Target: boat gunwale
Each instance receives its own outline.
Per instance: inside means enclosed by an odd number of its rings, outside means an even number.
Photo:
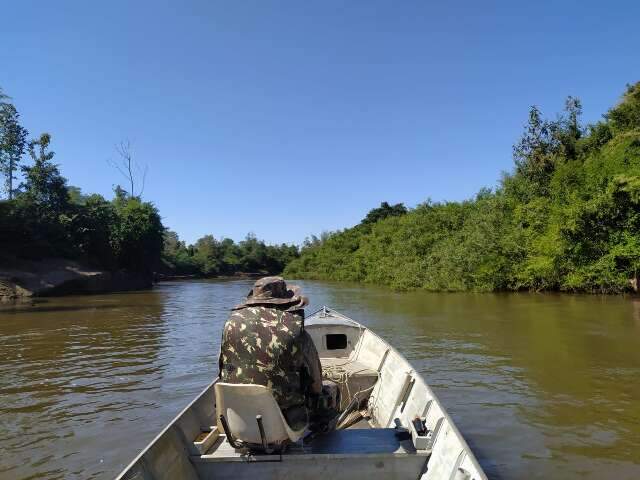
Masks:
[[[184,415],[191,409],[193,405],[199,401],[215,384],[219,380],[216,378],[211,382],[190,402],[155,436],[117,476],[114,480],[122,480],[124,477],[135,465],[168,430]]]

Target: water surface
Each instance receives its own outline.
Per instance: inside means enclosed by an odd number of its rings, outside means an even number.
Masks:
[[[300,282],[312,301],[308,312],[326,304],[368,325],[399,349],[435,390],[491,478],[640,479],[640,299],[562,295],[393,293],[387,289],[315,282]],[[42,299],[34,304],[0,308],[0,479],[112,479],[217,373],[216,363],[221,329],[230,307],[250,290],[249,280],[176,282],[162,283],[151,291],[120,294]]]

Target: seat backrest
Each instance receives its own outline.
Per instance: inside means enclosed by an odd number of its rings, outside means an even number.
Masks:
[[[218,382],[215,385],[217,416],[224,415],[234,438],[246,443],[260,445],[262,440],[257,421],[256,416],[261,414],[266,440],[269,445],[280,444],[288,440],[295,441],[301,437],[305,430],[293,431],[288,425],[270,389],[262,385],[244,384],[233,384]]]

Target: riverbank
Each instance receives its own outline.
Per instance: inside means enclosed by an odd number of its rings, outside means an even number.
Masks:
[[[463,293],[482,294],[524,294],[528,293],[543,294],[589,295],[622,296],[629,296],[634,298],[640,296],[640,275],[628,279],[621,289],[613,291],[604,289],[580,289],[568,290],[557,287],[536,289],[528,287],[516,288],[498,288],[492,289],[470,288],[435,288],[411,285],[399,285],[389,282],[377,281],[379,282],[348,279],[336,279],[330,274],[319,274],[307,272],[286,271],[281,274],[287,278],[293,278],[305,281],[329,283],[348,286],[355,286],[365,288],[384,288],[399,293],[449,294]]]
[[[206,275],[202,274],[180,275],[161,273],[154,273],[154,281],[157,282],[181,280],[211,279],[257,279],[265,276],[274,275],[274,273],[264,272],[237,272],[230,275]]]
[[[150,288],[153,283],[152,275],[122,271],[108,271],[90,268],[80,262],[59,258],[49,258],[36,261],[11,258],[2,258],[0,265],[0,302],[12,301],[31,297],[54,296],[73,294],[90,294],[123,291],[140,290]]]
[[[60,258],[50,258],[39,260],[26,260],[13,257],[0,257],[0,303],[34,297],[48,297],[78,294],[96,294],[149,289],[157,282],[184,280],[211,279],[256,279],[271,274],[267,272],[237,272],[231,275],[175,275],[168,273],[147,274],[123,271],[110,271],[91,268],[76,261]]]

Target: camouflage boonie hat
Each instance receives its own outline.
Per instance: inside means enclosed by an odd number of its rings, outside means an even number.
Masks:
[[[282,277],[275,276],[264,277],[256,281],[245,302],[234,307],[234,310],[251,306],[263,305],[268,306],[272,305],[276,306],[285,307],[289,310],[303,309],[308,303],[308,299],[300,294],[300,287],[292,285],[288,286]]]

